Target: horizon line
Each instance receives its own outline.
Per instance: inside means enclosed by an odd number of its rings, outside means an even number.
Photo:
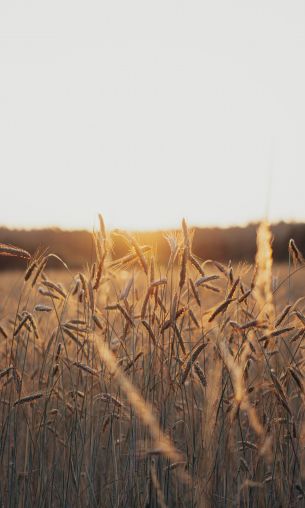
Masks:
[[[98,230],[98,228],[92,227],[91,229],[87,227],[65,227],[58,225],[51,225],[31,226],[27,227],[23,226],[9,226],[4,224],[0,224],[0,229],[5,229],[11,231],[23,231],[27,232],[38,231],[59,230],[65,232],[92,232]],[[255,220],[243,223],[232,223],[227,225],[217,224],[212,224],[200,225],[189,223],[187,221],[188,228],[193,229],[224,229],[238,228],[245,229],[248,227],[257,225],[264,221],[264,219],[259,220]],[[151,233],[173,231],[179,231],[181,227],[170,227],[166,228],[162,227],[158,228],[127,228],[107,227],[105,228],[112,232],[119,229],[135,233]],[[271,227],[281,224],[305,224],[305,218],[302,220],[292,219],[284,220],[286,219],[272,220],[268,221]]]

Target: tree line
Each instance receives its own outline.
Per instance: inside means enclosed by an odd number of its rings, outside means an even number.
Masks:
[[[85,230],[73,231],[62,230],[58,228],[27,230],[19,230],[0,227],[0,242],[15,245],[33,253],[46,248],[59,256],[72,268],[78,269],[94,259],[94,247],[91,233]],[[256,234],[257,224],[250,224],[245,227],[213,228],[193,228],[193,253],[203,260],[208,259],[213,259],[225,262],[232,260],[233,262],[244,261],[252,262],[255,256],[256,248]],[[294,239],[301,252],[305,253],[305,223],[287,223],[281,222],[272,226],[274,260],[279,261],[288,261],[288,243],[290,238]],[[159,262],[168,260],[169,246],[165,238],[165,234],[176,234],[176,231],[156,231],[154,232],[140,232],[134,233],[140,244],[152,246]],[[120,236],[112,235],[113,244],[112,249],[114,259],[125,255],[129,252],[127,245]],[[18,258],[0,256],[0,270],[21,267],[22,263]],[[52,260],[53,265],[56,266],[56,260]]]

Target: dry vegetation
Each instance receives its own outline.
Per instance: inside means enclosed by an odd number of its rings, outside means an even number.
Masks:
[[[216,507],[246,506],[271,507],[304,506],[304,455],[305,435],[304,412],[304,339],[305,330],[304,299],[292,300],[294,283],[302,273],[303,259],[294,242],[290,243],[289,278],[272,277],[272,254],[268,224],[259,227],[256,267],[224,265],[210,260],[202,261],[192,255],[192,236],[183,220],[181,235],[168,237],[171,255],[166,266],[156,266],[152,249],[138,244],[135,238],[118,230],[129,246],[130,255],[114,262],[111,258],[111,239],[100,219],[100,231],[95,234],[96,262],[81,273],[72,274],[66,266],[62,272],[48,272],[48,261],[52,255],[43,251],[31,256],[27,251],[1,244],[0,253],[28,259],[28,266],[21,285],[12,286],[12,279],[8,274],[1,288],[0,349],[0,505],[6,507]]]

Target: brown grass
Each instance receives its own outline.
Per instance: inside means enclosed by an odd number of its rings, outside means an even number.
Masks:
[[[25,274],[2,273],[0,279],[1,301],[0,318],[0,505],[7,507],[196,507],[302,507],[305,497],[304,447],[305,443],[304,402],[305,398],[304,367],[305,307],[303,257],[292,241],[289,249],[296,267],[272,266],[271,237],[266,223],[259,228],[256,269],[245,264],[225,266],[217,262],[195,258],[192,252],[192,233],[183,219],[181,236],[167,237],[171,250],[167,266],[157,265],[155,253],[129,234],[120,231],[130,248],[130,254],[114,262],[111,257],[111,239],[100,216],[100,230],[93,235],[97,259],[80,273],[72,274],[68,270],[48,271],[47,260],[53,254],[34,256],[16,247],[2,245],[2,254],[29,258]]]

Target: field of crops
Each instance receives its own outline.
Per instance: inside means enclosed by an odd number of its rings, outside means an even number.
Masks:
[[[192,233],[183,221],[180,235],[169,235],[170,255],[167,265],[158,265],[152,248],[139,245],[135,237],[121,231],[113,233],[124,238],[130,249],[129,256],[113,261],[111,255],[111,239],[100,217],[100,230],[95,235],[96,261],[78,273],[71,273],[62,260],[57,259],[59,271],[47,269],[51,252],[30,253],[14,247],[0,244],[0,253],[28,259],[26,272],[1,272],[0,282],[0,507],[186,507],[301,507],[305,504],[304,336],[305,332],[304,291],[305,274],[303,257],[292,240],[289,246],[289,264],[272,267],[271,239],[268,224],[263,223],[258,230],[256,265],[241,264],[225,266],[217,261],[197,259],[192,253]]]

